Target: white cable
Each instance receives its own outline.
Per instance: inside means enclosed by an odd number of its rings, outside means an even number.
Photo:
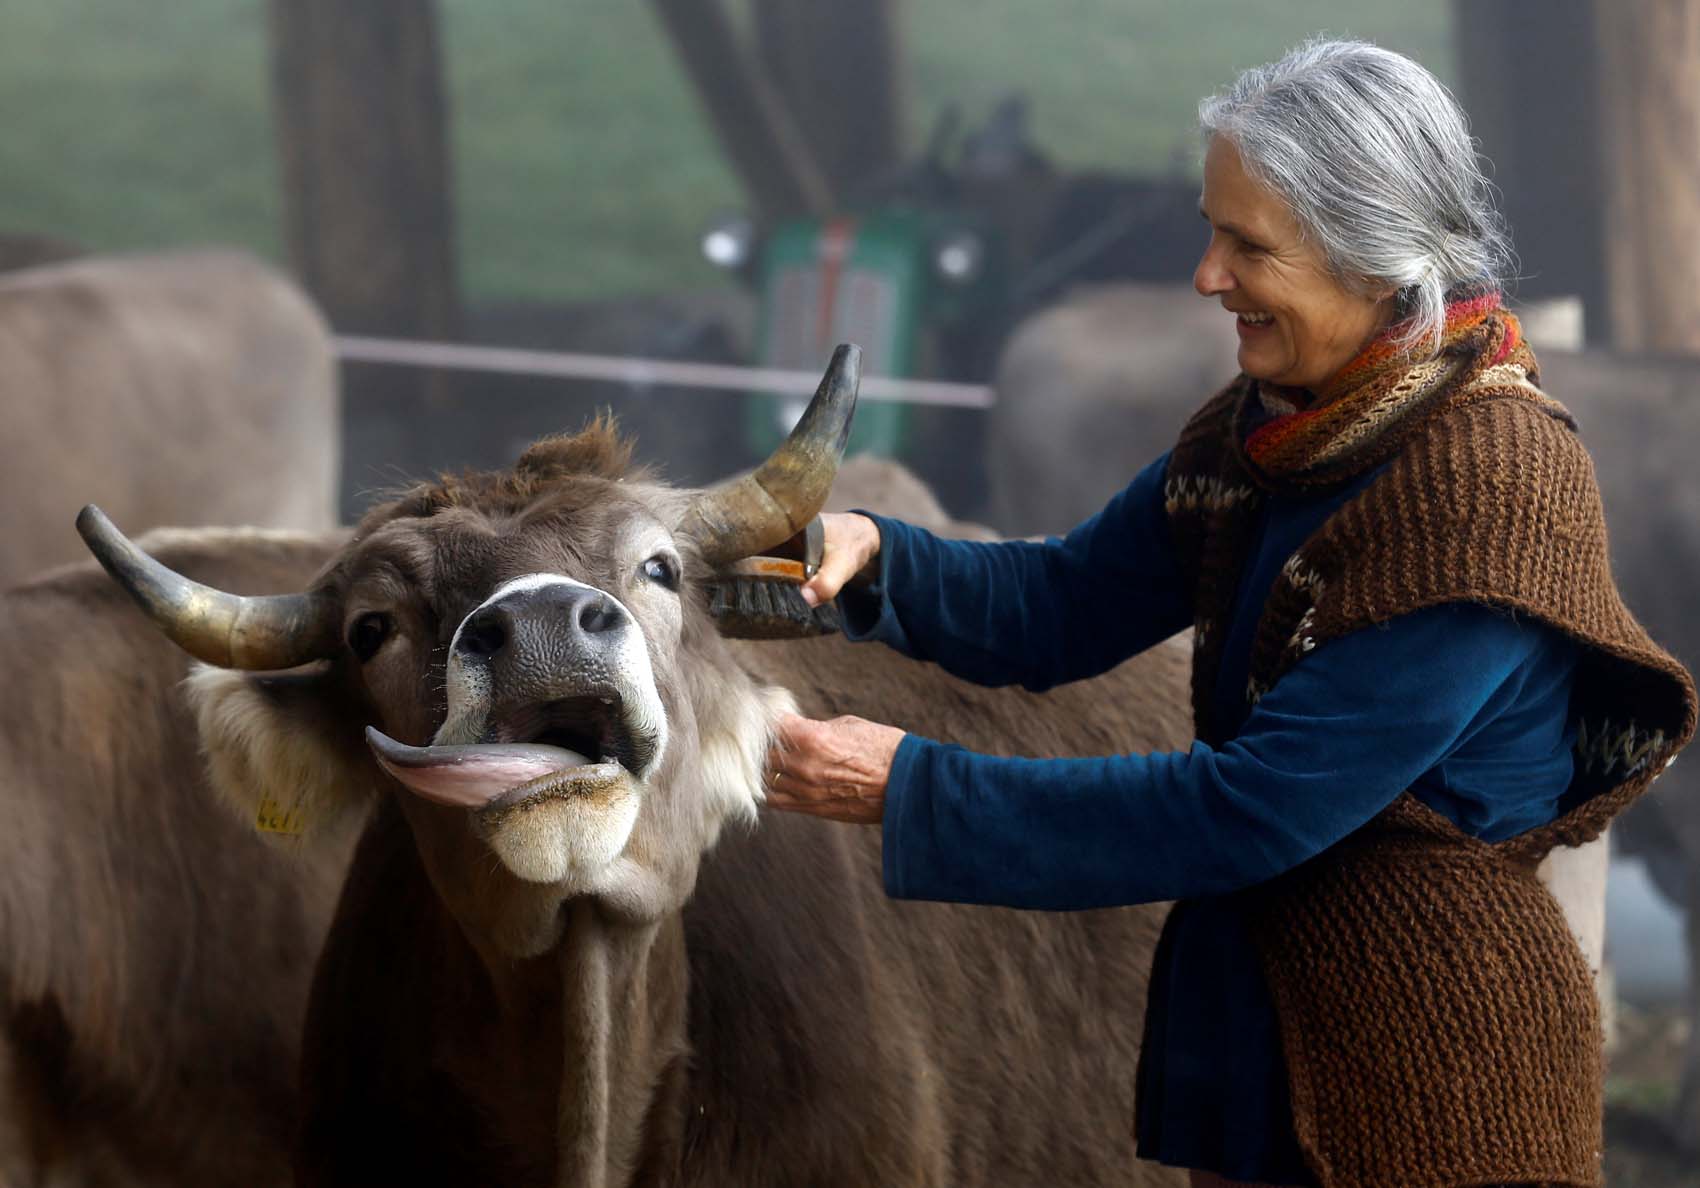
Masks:
[[[663,360],[354,336],[337,336],[334,340],[338,354],[346,361],[614,381],[638,387],[668,386],[768,392],[804,398],[813,392],[821,376],[812,372]],[[867,400],[984,409],[996,403],[993,389],[986,385],[912,380],[882,376],[863,376],[858,394]]]

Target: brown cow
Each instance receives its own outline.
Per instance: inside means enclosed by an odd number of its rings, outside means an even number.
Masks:
[[[296,1114],[295,1062],[310,970],[330,919],[350,843],[315,848],[304,862],[254,843],[252,822],[232,819],[204,786],[193,723],[175,694],[189,660],[157,634],[93,562],[83,562],[0,594],[0,653],[38,661],[13,675],[13,708],[0,737],[0,907],[0,1186],[134,1184],[241,1186],[285,1183]],[[216,530],[150,532],[143,543],[174,570],[245,592],[306,584],[343,543],[343,536]],[[859,456],[841,470],[832,503],[870,507],[956,532],[928,490],[896,465]],[[194,992],[192,1009],[180,1009],[185,986]],[[80,625],[74,636],[54,628],[69,621]]]
[[[83,562],[0,594],[0,653],[9,663],[5,716],[0,722],[0,1185],[149,1185],[244,1187],[287,1183],[288,1150],[297,1118],[294,1065],[312,965],[330,918],[353,839],[332,837],[311,853],[290,856],[264,844],[208,792],[191,716],[177,688],[189,664],[91,562]],[[144,539],[173,567],[228,588],[256,592],[304,583],[341,547],[344,537],[212,530],[154,534]]]
[[[91,257],[0,275],[0,501],[8,511],[0,540],[0,587],[81,555],[67,527],[82,504],[94,498],[137,529],[174,524],[254,525],[311,530],[334,527],[339,438],[335,364],[326,325],[298,288],[256,259],[237,252],[208,250],[147,256]]]
[[[252,669],[307,668],[279,676],[205,668],[191,680],[204,742],[221,786],[251,812],[264,800],[326,825],[375,801],[316,974],[303,1055],[304,1126],[295,1166],[301,1184],[924,1184],[1173,1182],[1169,1172],[1134,1164],[1129,1125],[1143,990],[1160,909],[1045,915],[888,902],[880,891],[878,834],[791,818],[755,820],[772,714],[794,702],[810,713],[862,712],[985,749],[1056,755],[1178,745],[1185,738],[1184,647],[1162,647],[1105,678],[1041,697],[976,689],[888,653],[826,641],[734,645],[716,635],[702,594],[713,570],[780,541],[818,509],[848,422],[841,358],[791,442],[753,477],[706,495],[671,491],[628,471],[625,451],[606,427],[536,445],[512,470],[422,487],[366,516],[352,543],[304,594],[243,601],[183,583],[88,514],[90,543],[178,642],[208,661]]]
[[[86,254],[86,248],[76,242],[49,234],[15,231],[0,231],[0,273],[56,263]]]

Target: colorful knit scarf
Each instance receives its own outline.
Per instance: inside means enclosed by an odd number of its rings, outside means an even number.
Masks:
[[[1261,381],[1250,384],[1238,418],[1243,462],[1259,485],[1272,490],[1329,485],[1349,478],[1389,458],[1404,440],[1432,416],[1467,399],[1471,390],[1487,385],[1525,389],[1529,399],[1545,400],[1534,386],[1539,381],[1535,358],[1523,339],[1517,318],[1502,307],[1498,291],[1490,291],[1449,302],[1438,352],[1413,352],[1398,343],[1406,325],[1393,325],[1374,338],[1315,395]]]

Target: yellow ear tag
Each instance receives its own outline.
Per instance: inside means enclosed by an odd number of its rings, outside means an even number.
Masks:
[[[267,793],[262,795],[256,812],[255,827],[259,832],[299,838],[303,832],[307,821],[307,814],[302,804],[303,795],[298,794],[288,806],[280,804]]]

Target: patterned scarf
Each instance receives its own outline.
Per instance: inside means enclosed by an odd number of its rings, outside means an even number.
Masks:
[[[1260,381],[1251,383],[1236,419],[1242,459],[1254,480],[1266,490],[1301,489],[1343,482],[1389,458],[1410,435],[1434,415],[1468,401],[1471,391],[1485,386],[1518,388],[1531,399],[1540,400],[1536,359],[1523,338],[1517,317],[1504,309],[1497,290],[1454,299],[1447,307],[1440,348],[1432,354],[1415,353],[1398,345],[1404,324],[1392,326],[1375,337],[1311,399],[1308,393]]]

